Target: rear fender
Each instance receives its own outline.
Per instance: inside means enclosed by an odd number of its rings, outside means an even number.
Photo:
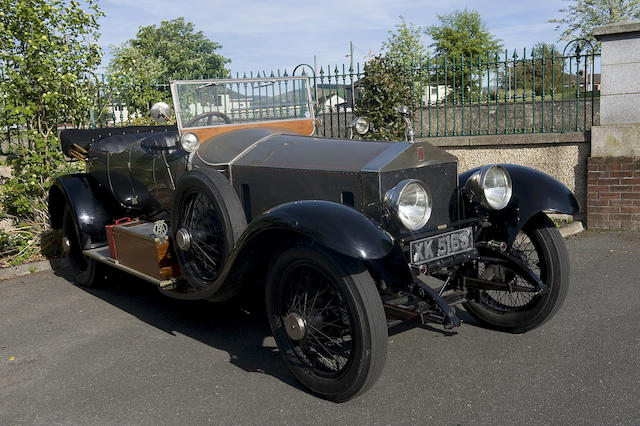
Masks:
[[[509,164],[501,164],[510,173],[513,189],[512,197],[507,207],[499,211],[488,211],[489,219],[493,226],[492,231],[497,237],[506,239],[510,247],[519,232],[529,220],[540,212],[559,213],[573,215],[580,212],[580,207],[572,191],[555,179],[544,173],[534,169],[522,166]],[[470,176],[481,168],[475,168],[460,174],[459,181],[463,186]],[[468,200],[465,199],[466,213],[467,217],[474,215],[474,206],[469,205]]]
[[[97,248],[106,244],[105,226],[112,223],[116,219],[125,215],[124,210],[120,207],[111,194],[107,191],[93,178],[86,174],[72,174],[59,177],[55,179],[49,191],[49,203],[48,207],[52,228],[59,230],[62,226],[62,216],[66,205],[69,205],[73,213],[80,238],[80,242],[83,249]]]

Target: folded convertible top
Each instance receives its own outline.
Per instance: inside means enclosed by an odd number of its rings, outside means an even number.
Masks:
[[[62,151],[69,157],[69,150],[72,144],[76,144],[85,149],[91,143],[116,135],[138,134],[160,132],[177,132],[177,126],[131,126],[127,127],[102,128],[92,129],[74,129],[62,130],[60,134],[62,145]]]

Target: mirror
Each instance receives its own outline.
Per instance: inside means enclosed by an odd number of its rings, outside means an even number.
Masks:
[[[166,103],[162,102],[157,102],[151,107],[150,114],[153,120],[159,123],[163,123],[169,120],[171,115],[171,108]]]

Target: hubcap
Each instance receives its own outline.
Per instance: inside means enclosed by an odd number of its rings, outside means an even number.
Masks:
[[[301,340],[305,337],[306,333],[306,322],[299,314],[295,312],[291,312],[285,317],[284,322],[286,331],[289,337],[293,340],[297,341]]]
[[[177,231],[176,236],[176,243],[179,249],[184,250],[182,251],[187,251],[190,249],[191,245],[191,236],[190,232],[186,229],[185,228],[181,228]]]
[[[61,241],[62,245],[62,250],[64,255],[68,255],[69,254],[71,250],[71,246],[69,238],[67,236],[63,236]]]

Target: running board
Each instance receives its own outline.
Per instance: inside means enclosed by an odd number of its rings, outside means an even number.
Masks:
[[[177,283],[177,279],[173,278],[169,280],[160,280],[140,272],[136,270],[121,264],[120,262],[110,257],[110,252],[108,246],[96,248],[87,250],[83,250],[83,254],[88,257],[96,260],[115,268],[126,272],[137,277],[152,283],[164,289],[171,289]]]

